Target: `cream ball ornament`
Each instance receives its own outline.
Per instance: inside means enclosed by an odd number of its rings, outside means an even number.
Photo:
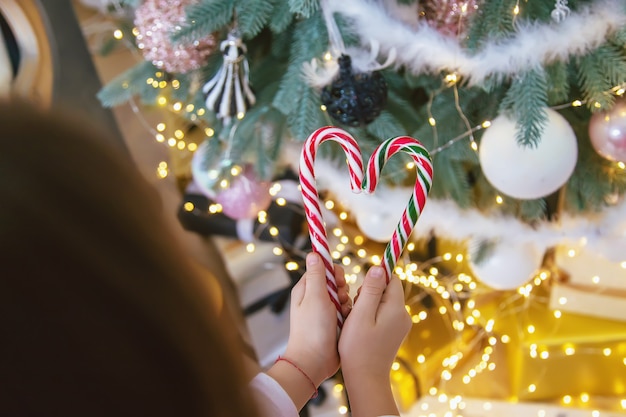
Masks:
[[[508,242],[500,242],[495,244],[483,258],[477,261],[470,251],[469,260],[469,265],[472,272],[476,279],[493,289],[498,290],[514,290],[524,285],[530,280],[541,265],[543,257],[543,253],[531,243],[524,243],[520,244]]]
[[[573,130],[565,118],[552,109],[546,109],[548,120],[544,127],[539,143],[535,146],[523,146],[518,144],[516,138],[516,121],[505,115],[500,115],[493,120],[490,127],[483,134],[479,150],[479,159],[482,170],[486,178],[492,186],[502,193],[511,197],[519,199],[535,199],[544,197],[556,191],[567,182],[573,172],[577,162],[578,150],[576,137]]]

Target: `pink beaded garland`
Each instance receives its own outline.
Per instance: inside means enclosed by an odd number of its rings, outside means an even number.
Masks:
[[[146,0],[136,9],[134,23],[138,32],[136,39],[137,45],[146,60],[151,62],[158,68],[173,73],[185,73],[199,68],[205,63],[207,59],[218,47],[218,41],[213,35],[187,42],[174,43],[170,37],[186,23],[186,7],[197,2],[193,0]]]

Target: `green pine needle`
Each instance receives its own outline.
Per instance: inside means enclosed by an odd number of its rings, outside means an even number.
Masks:
[[[187,21],[187,25],[183,27],[172,36],[172,41],[190,41],[194,39],[204,38],[212,33],[230,25],[233,19],[234,7],[234,0],[204,0],[199,3],[192,5],[186,8]]]
[[[270,26],[271,31],[275,33],[282,33],[289,26],[293,19],[293,15],[291,12],[288,1],[280,0],[276,5],[271,17]]]
[[[237,23],[242,35],[246,38],[254,38],[269,22],[276,3],[279,0],[265,0],[261,1],[239,0],[235,7],[237,18]]]
[[[104,107],[113,107],[126,102],[132,97],[136,95],[144,96],[149,93],[149,90],[156,90],[151,86],[147,85],[146,80],[154,75],[159,70],[147,60],[142,62],[131,68],[118,76],[112,80],[97,93],[97,97]]]
[[[318,0],[288,0],[289,7],[291,12],[303,18],[307,19],[311,17],[319,8],[319,4]]]
[[[540,142],[547,120],[547,115],[546,111],[548,98],[547,95],[547,83],[545,72],[538,70],[531,70],[521,75],[515,79],[501,104],[500,113],[511,112],[516,123],[517,130],[516,135],[517,142],[522,146],[536,147]]]

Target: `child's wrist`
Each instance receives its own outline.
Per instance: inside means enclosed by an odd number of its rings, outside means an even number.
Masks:
[[[321,383],[315,382],[309,374],[294,361],[284,356],[278,356],[274,364],[276,364],[282,361],[283,362],[290,366],[296,371],[306,380],[311,387],[313,391],[311,398],[316,398],[318,395],[318,387]]]

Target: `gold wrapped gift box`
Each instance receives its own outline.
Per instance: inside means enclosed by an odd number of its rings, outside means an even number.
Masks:
[[[416,323],[399,352],[397,369],[391,373],[395,393],[401,408],[407,411],[420,396],[445,394],[449,397],[458,396],[520,402],[542,402],[582,408],[623,411],[626,406],[626,322],[602,319],[550,309],[549,303],[552,280],[548,279],[534,286],[528,295],[513,291],[482,291],[482,296],[475,298],[474,309],[468,309],[467,305],[457,314],[479,318],[474,326],[465,325],[462,330],[456,330],[451,326],[455,318],[447,312],[441,315],[441,300],[432,302],[421,316],[426,318]],[[415,305],[410,305],[412,311],[420,308]],[[415,378],[420,383],[407,383]]]

